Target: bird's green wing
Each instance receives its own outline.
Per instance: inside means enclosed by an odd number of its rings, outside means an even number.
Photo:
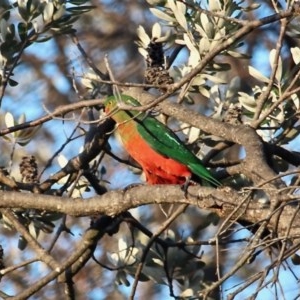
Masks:
[[[219,186],[220,182],[212,176],[210,172],[203,166],[201,161],[191,152],[169,128],[159,121],[152,117],[148,116],[143,119],[139,118],[136,119],[138,132],[143,138],[154,150],[163,155],[171,158],[185,165],[187,165],[192,172],[201,178],[215,186]]]

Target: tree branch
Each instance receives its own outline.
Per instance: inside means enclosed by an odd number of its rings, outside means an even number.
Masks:
[[[179,186],[167,185],[156,185],[154,186],[138,186],[125,191],[121,190],[108,192],[101,196],[92,197],[88,199],[75,199],[64,197],[62,198],[49,195],[29,194],[25,194],[17,192],[0,192],[1,203],[0,208],[21,208],[26,209],[30,208],[35,209],[59,212],[78,217],[99,214],[104,214],[110,216],[115,216],[132,208],[150,204],[176,203],[189,204],[214,212],[223,218],[227,216],[234,211],[231,218],[233,220],[244,220],[254,224],[266,219],[268,220],[268,228],[278,233],[279,236],[285,235],[286,230],[290,230],[290,236],[297,236],[297,229],[300,225],[300,217],[294,217],[296,206],[288,205],[289,199],[287,194],[285,199],[281,199],[281,206],[274,209],[274,216],[270,219],[270,206],[254,200],[248,201],[243,205],[236,209],[243,200],[244,195],[227,187],[216,189],[204,187],[194,186],[189,187],[187,198]],[[290,221],[293,216],[293,224],[290,229]],[[295,203],[299,199],[289,198]]]

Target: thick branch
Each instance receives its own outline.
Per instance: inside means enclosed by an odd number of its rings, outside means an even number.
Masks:
[[[187,198],[179,186],[165,185],[157,185],[155,186],[143,186],[135,187],[126,191],[111,191],[101,196],[97,196],[87,199],[75,199],[64,197],[64,198],[47,195],[30,194],[26,194],[15,192],[0,192],[0,208],[11,208],[36,209],[59,212],[74,216],[84,216],[98,214],[102,214],[114,216],[133,208],[147,204],[180,203],[190,204],[216,213],[221,217],[225,217],[234,212],[231,219],[235,220],[238,218],[252,223],[256,223],[268,218],[270,211],[270,207],[263,206],[258,202],[252,199],[246,202],[243,195],[227,187],[216,189],[195,186],[189,187]],[[274,218],[269,221],[269,228],[278,232],[279,235],[283,236],[288,228],[292,216],[296,208],[289,205],[284,205],[279,217],[279,221]],[[293,219],[295,220],[290,232],[290,236],[296,235],[300,224],[300,216]]]

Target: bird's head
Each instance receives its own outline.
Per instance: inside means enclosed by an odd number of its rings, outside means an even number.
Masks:
[[[104,103],[105,113],[107,114],[111,114],[117,107],[117,101],[115,97],[113,96],[111,96],[107,98]]]
[[[111,117],[117,121],[116,119],[122,116],[124,117],[128,115],[127,114],[124,110],[120,109],[120,105],[124,105],[133,107],[136,106],[141,106],[141,105],[137,100],[130,96],[122,94],[123,95],[115,96],[111,96],[106,99],[104,103],[105,111],[106,114],[111,116]],[[135,114],[138,112],[131,111],[131,113]]]
[[[107,114],[111,113],[118,108],[119,104],[121,105],[122,104],[128,106],[141,106],[141,105],[137,100],[130,96],[125,95],[121,94],[123,95],[115,96],[111,96],[106,99],[104,103],[105,111]]]

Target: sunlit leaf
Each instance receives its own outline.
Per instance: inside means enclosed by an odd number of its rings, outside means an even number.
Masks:
[[[182,298],[188,298],[193,296],[194,294],[193,289],[189,288],[185,290],[180,294],[181,299]]]
[[[177,21],[182,28],[186,31],[188,31],[188,28],[186,18],[185,16],[186,8],[185,4],[181,2],[172,0],[168,0],[167,2],[169,7],[170,7]]]
[[[1,19],[0,22],[0,26],[1,40],[4,41],[6,40],[7,30],[7,23],[5,19]]]
[[[142,47],[145,48],[148,46],[151,40],[147,33],[146,32],[143,26],[139,25],[137,29],[137,34],[139,38],[142,43]]]
[[[250,58],[249,55],[235,51],[228,50],[226,53],[231,56],[235,58],[245,59],[249,59]]]
[[[251,66],[248,67],[249,71],[249,74],[253,77],[265,83],[268,83],[270,79],[265,76],[260,72],[258,70]]]
[[[204,30],[204,37],[211,39],[214,38],[215,34],[215,30],[214,26],[209,18],[206,14],[203,13],[202,12],[200,17],[201,19],[201,24]]]
[[[26,122],[26,116],[23,112],[18,119],[18,124],[20,124]]]
[[[238,99],[242,106],[246,108],[247,110],[251,112],[255,112],[256,108],[256,102],[253,96],[251,96],[243,92],[238,92],[239,96]]]
[[[187,133],[186,133],[188,137],[188,139],[187,143],[190,144],[194,143],[199,137],[201,130],[199,128],[195,127],[191,126],[193,127],[190,127]]]
[[[290,50],[292,55],[292,59],[293,57],[294,62],[296,65],[300,63],[300,48],[298,47],[294,47],[290,48]]]
[[[11,127],[15,126],[15,123],[13,115],[9,112],[8,111],[5,115],[4,121],[5,119],[5,124],[8,128]]]
[[[32,222],[31,222],[28,227],[29,232],[34,239],[38,239],[37,238],[39,235],[39,231],[37,227],[33,225],[35,224]]]
[[[146,50],[143,48],[139,47],[138,50],[139,53],[145,58],[149,57],[148,56],[148,54],[147,50]]]
[[[54,11],[54,7],[53,3],[49,2],[48,2],[45,7],[43,13],[43,15],[45,22],[50,22],[52,19]]]
[[[150,8],[151,13],[160,19],[161,19],[168,22],[175,22],[176,20],[172,17],[158,9],[154,8]]]
[[[199,86],[204,85],[206,81],[203,75],[201,75],[194,77],[192,80],[192,85],[195,86]]]
[[[198,24],[195,24],[195,28],[200,34],[200,36],[206,36],[206,34],[202,27]]]
[[[199,92],[203,95],[208,98],[210,97],[210,94],[208,90],[202,86],[199,87]]]
[[[199,52],[195,46],[190,39],[189,35],[188,34],[184,34],[183,36],[184,42],[187,47],[190,51],[189,59],[188,64],[191,66],[195,66],[199,63],[200,59],[200,55]]]
[[[209,52],[211,43],[210,43],[209,39],[204,37],[204,38],[201,39],[199,44],[199,48],[201,52],[201,54]]]
[[[235,95],[236,95],[241,88],[241,78],[238,76],[234,76],[236,77],[233,77],[229,84],[228,88],[226,92],[226,99],[230,99]]]
[[[298,111],[300,107],[299,98],[297,94],[293,94],[291,95],[292,101],[293,101],[295,106]]]
[[[228,63],[221,63],[217,62],[219,63],[213,63],[212,66],[211,66],[214,71],[229,71],[231,69],[231,65]]]
[[[68,160],[64,155],[60,154],[61,155],[58,155],[57,159],[60,166],[62,168],[66,166],[68,162]]]
[[[15,135],[16,141],[19,145],[24,146],[28,144],[34,136],[39,129],[40,129],[41,125],[33,127],[17,131]]]
[[[211,89],[210,88],[210,93],[212,100],[213,98],[216,103],[220,103],[221,101],[220,90],[218,85],[213,85]]]
[[[161,28],[160,24],[156,22],[153,26],[152,29],[152,38],[159,38],[161,35]]]
[[[154,263],[160,266],[164,266],[164,262],[160,259],[156,258],[151,259],[154,261],[152,262],[156,262]]]

